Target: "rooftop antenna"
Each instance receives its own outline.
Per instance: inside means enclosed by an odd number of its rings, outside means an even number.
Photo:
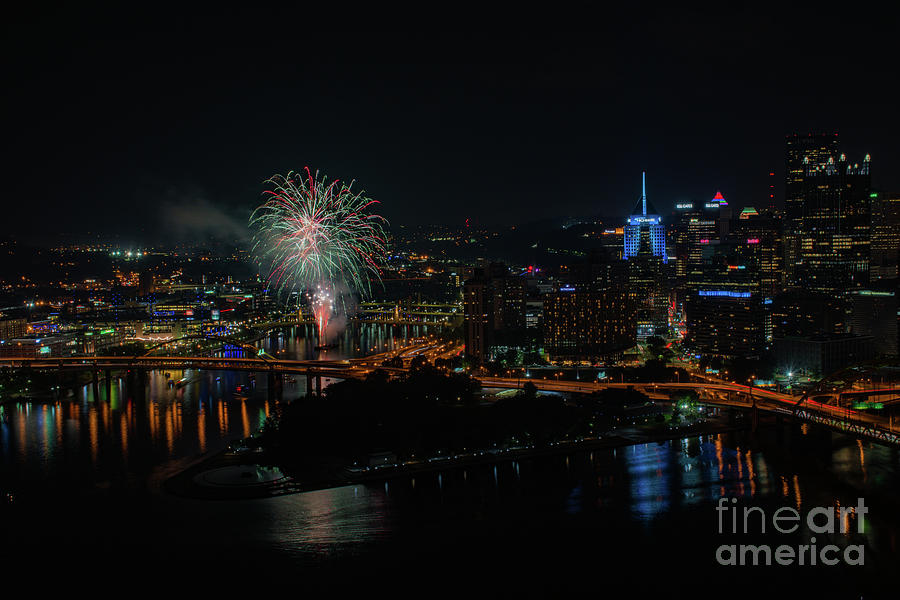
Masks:
[[[646,189],[646,182],[645,178],[646,174],[644,170],[642,173],[642,211],[644,216],[648,215],[647,214],[647,210]]]

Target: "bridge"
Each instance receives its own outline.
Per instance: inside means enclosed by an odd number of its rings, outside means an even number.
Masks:
[[[378,368],[392,374],[405,373],[414,357],[423,356],[430,361],[458,350],[452,343],[420,340],[395,350],[353,359],[340,359],[292,360],[273,357],[254,346],[215,336],[190,335],[163,341],[145,350],[143,354],[130,356],[84,356],[47,358],[33,357],[0,357],[0,369],[27,369],[62,372],[71,371],[92,371],[97,379],[100,372],[105,372],[108,380],[112,370],[142,373],[154,370],[213,370],[258,372],[267,373],[274,387],[278,387],[284,375],[305,375],[307,380],[307,394],[312,394],[314,383],[316,393],[321,394],[321,378],[326,377],[337,379],[363,378]],[[186,356],[153,354],[156,350],[197,340],[219,341],[239,351],[244,356]],[[389,367],[381,366],[385,360],[399,357],[403,366]]]
[[[633,389],[655,400],[670,400],[671,394],[680,391],[691,391],[696,393],[701,403],[713,406],[738,408],[765,412],[819,424],[846,433],[888,444],[900,445],[900,427],[893,425],[893,417],[873,414],[837,404],[829,404],[813,398],[808,394],[796,396],[752,386],[743,385],[707,377],[705,381],[678,383],[661,382],[635,383],[615,383],[521,378],[479,377],[482,387],[493,388],[521,389],[529,381],[539,390],[589,394],[607,389]],[[900,395],[900,388],[892,388],[892,394]]]
[[[446,326],[450,326],[462,319],[462,306],[458,303],[442,303],[417,301],[413,299],[407,299],[399,302],[361,302],[358,306],[355,320],[368,323],[405,324],[416,324]]]
[[[758,387],[738,384],[703,375],[693,374],[700,381],[680,382],[612,383],[604,382],[480,376],[474,377],[486,388],[521,389],[529,381],[539,390],[587,394],[609,389],[633,389],[655,400],[669,401],[673,393],[688,391],[696,393],[700,402],[709,405],[753,410],[755,415],[760,411],[815,423],[846,433],[888,444],[900,445],[900,428],[895,428],[892,415],[873,414],[843,405],[840,400],[870,395],[889,397],[889,404],[897,404],[900,388],[885,388],[839,392],[834,389],[817,395],[817,387],[799,397]],[[405,373],[412,359],[421,356],[431,361],[458,353],[461,347],[450,342],[419,340],[398,350],[355,359],[333,360],[292,360],[275,358],[250,345],[237,344],[247,356],[190,356],[152,355],[159,348],[182,342],[187,338],[164,341],[137,356],[101,356],[42,358],[0,358],[0,368],[48,370],[90,370],[94,372],[118,370],[134,371],[199,369],[265,372],[270,376],[271,389],[279,389],[283,376],[297,374],[306,376],[308,395],[321,392],[322,376],[338,379],[364,378],[378,368],[394,375]],[[818,387],[826,387],[837,376],[846,376],[843,370],[824,379]],[[384,360],[400,357],[402,366],[383,367]],[[221,340],[234,346],[234,341]]]
[[[355,311],[348,319],[355,323],[441,327],[452,327],[461,323],[463,316],[461,303],[444,303],[417,301],[409,299],[396,302],[362,302],[358,304]],[[314,314],[308,310],[303,310],[269,324],[274,326],[315,325],[316,321]]]

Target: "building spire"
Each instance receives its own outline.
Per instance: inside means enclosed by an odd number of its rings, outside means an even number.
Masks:
[[[645,178],[646,174],[645,171],[642,171],[642,213],[645,217],[647,214],[647,210],[646,189],[646,182]]]

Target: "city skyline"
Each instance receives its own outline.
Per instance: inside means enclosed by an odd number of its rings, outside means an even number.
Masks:
[[[233,9],[16,5],[2,23],[6,198],[0,255],[0,561],[8,578],[118,594],[147,590],[146,581],[191,595],[246,581],[263,597],[354,587],[388,596],[423,595],[458,587],[465,597],[612,592],[636,598],[802,594],[821,598],[896,596],[900,513],[900,121],[897,117],[896,18],[861,7],[841,14],[791,7],[603,8],[586,32],[517,29],[510,18],[483,32],[435,32],[426,21],[401,31],[355,30],[317,16],[310,7]],[[430,12],[481,18],[453,5]]]

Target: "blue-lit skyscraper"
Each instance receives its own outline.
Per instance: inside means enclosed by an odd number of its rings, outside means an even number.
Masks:
[[[627,220],[624,230],[624,249],[623,256],[625,260],[637,255],[640,248],[642,230],[648,232],[650,247],[653,255],[661,257],[663,263],[667,262],[667,257],[665,245],[665,232],[661,218],[647,201],[645,173],[642,173],[642,196],[632,215]]]

